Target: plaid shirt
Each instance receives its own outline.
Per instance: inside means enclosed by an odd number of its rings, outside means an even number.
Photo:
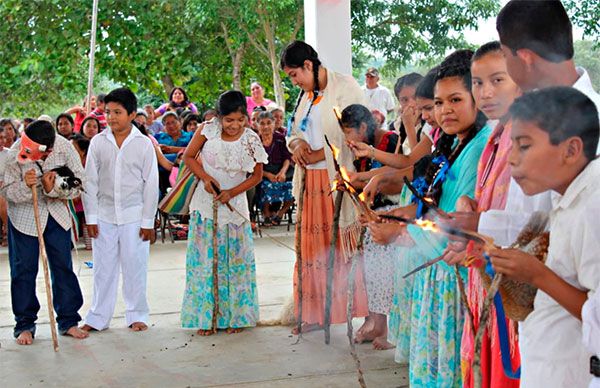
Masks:
[[[17,163],[17,157],[20,147],[20,140],[11,148],[4,175],[4,186],[0,189],[0,193],[8,200],[8,214],[10,221],[17,230],[24,234],[37,237],[31,190],[24,182],[24,175],[29,169],[34,169],[41,180],[42,173],[39,166],[45,173],[57,167],[66,166],[70,168],[77,177],[84,181],[85,174],[78,154],[70,142],[62,137],[57,135],[52,151],[45,161],[21,163]],[[40,184],[36,188],[38,192],[38,204],[41,227],[44,231],[50,214],[66,231],[70,229],[72,225],[71,217],[66,200],[78,197],[81,193],[81,189],[73,189],[59,193],[54,189],[46,194]]]

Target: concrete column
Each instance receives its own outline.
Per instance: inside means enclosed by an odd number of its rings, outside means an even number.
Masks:
[[[334,71],[345,74],[352,74],[351,29],[350,0],[304,0],[305,37],[305,41],[316,49],[324,66]]]

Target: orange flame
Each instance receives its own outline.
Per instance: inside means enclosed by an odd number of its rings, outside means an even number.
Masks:
[[[341,112],[339,108],[339,107],[335,106],[337,107],[333,107],[333,110],[338,120],[341,120],[342,117]]]
[[[427,197],[423,197],[423,200],[431,204],[435,203],[434,202],[432,198]]]
[[[439,229],[433,221],[421,219],[416,219],[418,220],[415,220],[416,225],[417,225],[426,231],[438,232],[440,230]]]
[[[340,172],[342,177],[345,181],[350,182],[350,178],[344,166],[340,167]]]
[[[366,196],[364,192],[364,191],[360,193],[359,196],[358,196],[361,201],[365,202],[366,200]]]
[[[333,152],[333,157],[337,160],[339,156],[340,152],[340,150],[332,144],[331,143],[332,154]]]

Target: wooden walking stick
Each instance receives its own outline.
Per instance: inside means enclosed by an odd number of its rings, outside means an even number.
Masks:
[[[35,186],[31,187],[34,211],[34,215],[37,231],[40,252],[43,268],[46,291],[47,301],[53,347],[55,352],[59,350],[58,339],[56,329],[56,322],[54,312],[51,287],[48,266],[48,261],[47,254],[43,237],[43,231],[41,227],[39,216],[38,199],[37,189]]]
[[[305,172],[301,184],[299,192],[297,217],[296,224],[296,240],[295,245],[297,265],[297,278],[298,306],[297,327],[298,337],[296,343],[299,342],[302,335],[302,322],[303,300],[303,288],[302,284],[303,280],[303,268],[302,251],[301,247],[302,241],[301,237],[302,233],[302,215],[304,204],[304,196],[306,181],[306,170]]]
[[[219,295],[218,266],[218,207],[219,205],[217,200],[213,198],[213,232],[212,236],[213,240],[213,295],[214,302],[212,321],[212,329],[213,333],[217,333],[219,306]]]
[[[347,336],[350,348],[350,353],[355,363],[358,381],[361,388],[366,388],[366,384],[364,378],[360,360],[357,353],[353,337],[353,331],[352,314],[356,271],[358,255],[362,250],[364,240],[365,230],[363,228],[359,242],[359,246],[356,254],[351,257],[351,268],[348,276],[347,301],[347,314],[346,318],[347,322]]]
[[[336,250],[337,242],[339,235],[339,222],[343,195],[343,191],[337,192],[334,204],[334,208],[332,237],[329,254],[327,266],[326,291],[324,326],[325,343],[330,344],[331,305],[332,303],[333,283],[333,278]]]

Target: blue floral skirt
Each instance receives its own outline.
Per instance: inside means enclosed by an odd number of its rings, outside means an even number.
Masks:
[[[268,180],[263,180],[260,186],[260,192],[259,205],[263,206],[267,204],[281,203],[289,201],[293,201],[292,190],[292,182],[272,182]]]
[[[259,308],[256,281],[256,275],[251,226],[246,222],[241,225],[228,224],[218,227],[218,272],[219,298],[218,329],[239,328],[256,326],[259,316]],[[181,315],[182,327],[208,330],[212,328],[212,321],[214,301],[213,290],[213,223],[211,219],[203,220],[199,212],[193,211],[190,217],[186,263],[186,284]]]

